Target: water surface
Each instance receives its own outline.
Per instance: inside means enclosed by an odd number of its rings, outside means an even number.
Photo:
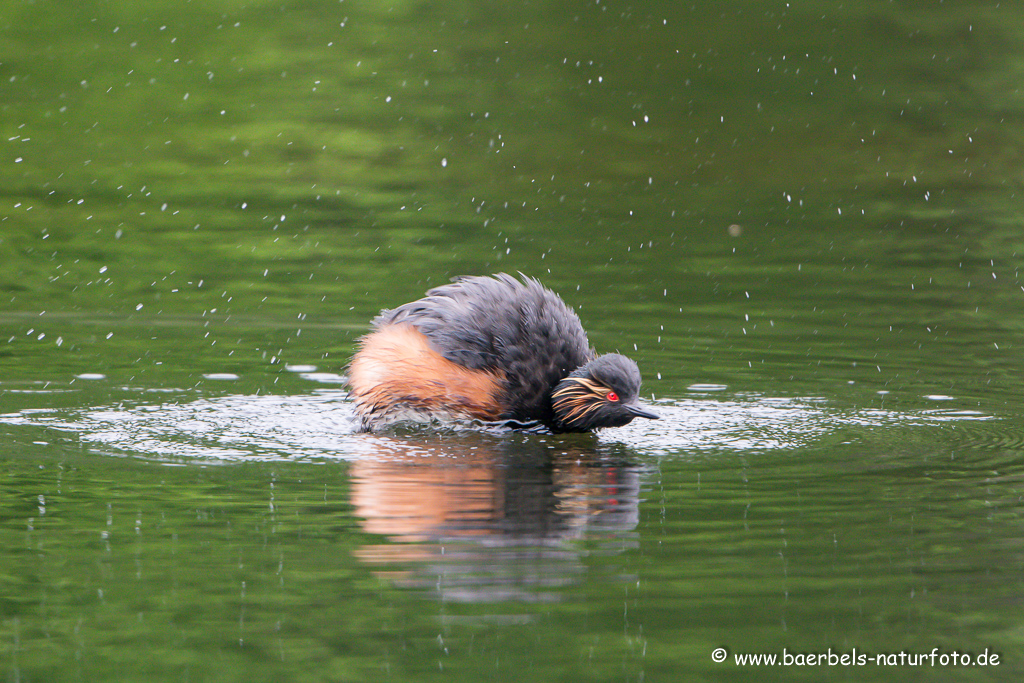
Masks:
[[[924,680],[1016,680],[1021,676],[1022,497],[1020,205],[1021,12],[1010,3],[504,3],[378,4],[346,2],[39,3],[4,2],[0,14],[0,260],[0,668],[8,680]],[[342,380],[345,363],[372,316],[456,275],[501,271],[537,275],[578,311],[596,348],[635,357],[644,375],[643,397],[664,417],[593,435],[518,434],[470,424],[358,434]],[[998,652],[1000,665],[739,667],[732,654],[784,652]]]

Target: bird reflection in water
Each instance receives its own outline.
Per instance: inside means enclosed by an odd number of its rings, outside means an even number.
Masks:
[[[633,531],[638,521],[640,467],[628,464],[624,452],[598,446],[591,434],[569,439],[532,436],[494,437],[478,434],[434,435],[407,441],[397,437],[378,437],[378,449],[351,464],[352,500],[364,531],[386,537],[388,542],[363,546],[357,554],[362,561],[382,568],[376,575],[397,585],[434,592],[439,599],[478,602],[506,600],[557,601],[559,588],[577,581],[593,562],[584,558],[615,555],[637,543]]]

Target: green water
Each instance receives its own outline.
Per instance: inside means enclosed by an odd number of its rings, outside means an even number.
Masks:
[[[3,681],[397,681],[1018,680],[1024,672],[1024,569],[1021,273],[1024,11],[1008,2],[468,2],[41,2],[0,1],[0,655]],[[456,275],[500,271],[537,275],[577,309],[597,349],[630,354],[644,372],[643,396],[664,418],[590,436],[512,434],[460,427],[358,435],[340,376],[370,317]],[[933,652],[998,653],[998,665],[739,666],[733,654]]]

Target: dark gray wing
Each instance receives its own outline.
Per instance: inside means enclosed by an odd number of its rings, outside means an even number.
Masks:
[[[503,272],[493,276],[469,276],[456,278],[452,283],[433,288],[423,298],[383,312],[374,321],[375,325],[410,323],[417,327],[446,358],[472,369],[499,367],[506,371],[511,364],[522,361],[527,357],[556,356],[572,364],[568,371],[585,362],[591,356],[588,340],[577,315],[557,296],[534,279],[522,275],[521,281]]]
[[[537,280],[522,275],[521,281],[505,273],[489,276],[460,277],[451,283],[429,290],[424,298],[381,313],[373,322],[377,326],[402,323],[412,324],[428,338],[432,346],[446,358],[467,368],[500,370],[506,381],[510,418],[529,419],[548,417],[550,389],[570,372],[594,356],[578,316],[555,294],[541,285]]]

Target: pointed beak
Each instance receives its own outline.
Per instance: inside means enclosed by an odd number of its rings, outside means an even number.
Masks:
[[[627,404],[623,406],[627,409],[626,410],[636,417],[641,417],[649,419],[660,419],[659,415],[653,413],[645,409],[638,404]]]

